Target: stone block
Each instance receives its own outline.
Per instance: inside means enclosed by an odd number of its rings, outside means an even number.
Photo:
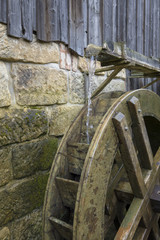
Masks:
[[[5,111],[1,109],[0,114],[0,146],[7,145],[13,143],[17,143],[35,139],[44,134],[47,132],[48,124],[47,118],[45,113],[41,110],[31,109],[25,109],[23,110],[17,109]]]
[[[8,228],[9,227],[5,227],[1,229],[0,232],[0,240],[10,240],[10,232]]]
[[[66,55],[66,68],[67,70],[71,70],[72,63],[71,54],[69,50],[67,48]]]
[[[58,136],[62,136],[66,132],[68,128],[71,124],[71,123],[77,115],[81,109],[82,107],[82,105],[61,105],[63,106],[58,106],[52,109],[51,112],[51,117],[49,127],[49,134],[51,135]]]
[[[7,224],[9,222],[22,217],[36,209],[42,206],[44,198],[44,195],[48,178],[48,173],[42,173],[40,174],[30,178],[26,178],[22,180],[13,181],[4,187],[3,186],[0,190],[0,222],[0,227]]]
[[[84,78],[82,74],[81,73],[77,73],[71,72],[69,74],[69,80],[70,92],[69,99],[70,103],[76,103],[80,104],[82,103],[83,105],[85,96],[84,82]]]
[[[11,162],[12,152],[10,147],[8,147],[0,149],[0,186],[2,186],[8,183],[13,177],[12,170],[12,166]]]
[[[12,158],[13,174],[14,178],[16,179],[28,176],[39,170],[46,170],[50,168],[52,164],[58,145],[58,140],[55,138],[48,138],[50,139],[45,139],[38,141],[34,142],[26,143],[19,145],[13,146]]]
[[[120,79],[113,79],[102,91],[102,92],[115,91],[126,91],[126,86],[125,81],[124,81]],[[94,76],[91,83],[91,91],[92,93],[106,80],[107,76],[105,75],[106,76],[101,77],[103,76]]]
[[[88,72],[88,70],[90,63],[90,59],[83,57],[79,57],[78,62],[78,67],[81,72]],[[95,69],[97,69],[101,68],[101,63],[98,61],[96,61],[96,65]],[[104,75],[104,73],[101,74]]]
[[[52,68],[52,67],[41,66],[26,64],[13,64],[12,67],[12,74],[14,82],[15,92],[17,103],[20,105],[51,105],[57,103],[66,103],[67,99],[67,75],[64,71]]]
[[[64,44],[60,43],[60,68],[65,69],[66,67],[66,46]]]
[[[3,107],[10,106],[11,102],[11,96],[10,94],[8,85],[9,81],[9,77],[6,66],[4,63],[5,62],[0,61],[0,107]]]
[[[88,70],[88,64],[87,59],[83,57],[79,57],[78,62],[78,67],[81,72],[87,72]]]
[[[58,44],[52,42],[50,43],[42,43],[37,41],[35,35],[32,42],[28,42],[22,39],[18,39],[10,37],[7,36],[7,34],[6,25],[2,24],[0,24],[0,59],[6,60],[9,61],[21,61],[25,62],[44,63],[58,63],[59,61],[59,51]]]
[[[117,75],[115,78],[115,79],[119,79],[124,80],[126,79],[126,70],[124,69],[122,69]],[[114,71],[108,71],[108,77],[112,72]]]
[[[11,223],[11,227],[10,227],[12,235],[12,238],[15,240],[30,240],[32,239],[37,240],[41,240],[42,238],[42,211],[43,210],[39,209],[30,214],[29,214],[24,217],[14,221],[14,222]]]
[[[72,55],[72,71],[76,72],[78,68],[78,58],[76,56]]]
[[[124,81],[120,79],[115,79],[117,80],[113,79],[104,89],[105,92],[112,91],[126,91],[126,86]]]

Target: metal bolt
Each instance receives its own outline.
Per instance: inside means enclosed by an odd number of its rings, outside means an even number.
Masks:
[[[138,113],[141,113],[143,111],[140,109],[138,109]]]
[[[124,128],[126,132],[127,130],[128,132],[128,127],[127,126]]]

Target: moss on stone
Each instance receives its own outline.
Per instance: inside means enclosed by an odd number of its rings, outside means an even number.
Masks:
[[[28,213],[33,211],[33,210],[42,206],[43,204],[45,191],[48,179],[49,174],[47,173],[45,174],[39,175],[34,177],[34,179],[32,183],[32,187],[29,189],[31,190],[29,196],[28,195],[28,200],[30,204],[30,209],[28,209]]]
[[[33,177],[26,179],[15,181],[9,184],[7,188],[2,188],[0,192],[0,207],[1,205],[0,212],[0,228],[9,222],[24,216],[29,213],[43,205],[45,191],[49,173],[47,172],[38,174]]]
[[[50,168],[52,164],[54,157],[58,147],[58,139],[56,138],[51,138],[46,141],[46,144],[43,145],[43,148],[42,153],[39,160],[40,168],[43,170]]]

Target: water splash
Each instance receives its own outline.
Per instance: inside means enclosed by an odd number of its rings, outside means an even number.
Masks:
[[[90,140],[89,129],[94,127],[90,125],[90,114],[92,110],[91,105],[91,84],[93,81],[93,79],[96,67],[96,61],[94,57],[95,56],[91,56],[90,60],[89,58],[88,61],[88,70],[89,76],[87,80],[88,80],[87,83],[87,105],[88,105],[87,109],[87,113],[86,128],[87,144],[90,144]]]

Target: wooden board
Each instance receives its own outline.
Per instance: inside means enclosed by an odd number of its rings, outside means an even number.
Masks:
[[[22,7],[21,6],[22,16],[22,30],[23,38],[27,40],[32,41],[33,39],[33,34],[32,36],[33,30],[33,1],[27,0],[23,0],[21,1]]]
[[[64,43],[68,44],[69,40],[68,38],[68,34],[69,22],[68,24],[69,16],[69,1],[67,0],[62,0],[64,1],[59,1],[59,9],[57,9],[60,13],[59,12],[60,16],[59,18],[60,22],[60,27],[59,25],[60,31],[60,41],[64,42]]]
[[[80,55],[83,55],[84,53],[84,35],[85,37],[84,30],[84,9],[85,11],[84,7],[86,3],[84,1],[80,0],[72,0],[70,1],[69,2],[69,48],[73,49],[75,51]]]
[[[102,17],[101,13],[102,5],[102,1],[96,0],[90,0],[92,1],[88,1],[88,42],[91,43],[95,44],[99,46],[103,45],[102,44],[102,25]]]
[[[12,0],[8,0],[8,20],[7,18],[8,27],[7,29],[8,35],[20,38],[23,34],[22,33],[22,27],[21,10],[21,0],[14,1]]]
[[[32,22],[33,20],[32,24],[33,28],[33,31],[36,32],[37,26],[36,27],[37,23],[37,20],[36,22],[37,16],[37,2],[39,1],[33,0],[33,15]]]
[[[7,23],[7,1],[5,0],[0,0],[0,22],[5,23]]]
[[[60,20],[60,16],[59,1],[57,0],[41,0],[37,2],[37,10],[38,8],[37,15],[37,38],[40,40],[47,41],[45,42],[52,41],[60,41],[60,25],[59,27]]]

